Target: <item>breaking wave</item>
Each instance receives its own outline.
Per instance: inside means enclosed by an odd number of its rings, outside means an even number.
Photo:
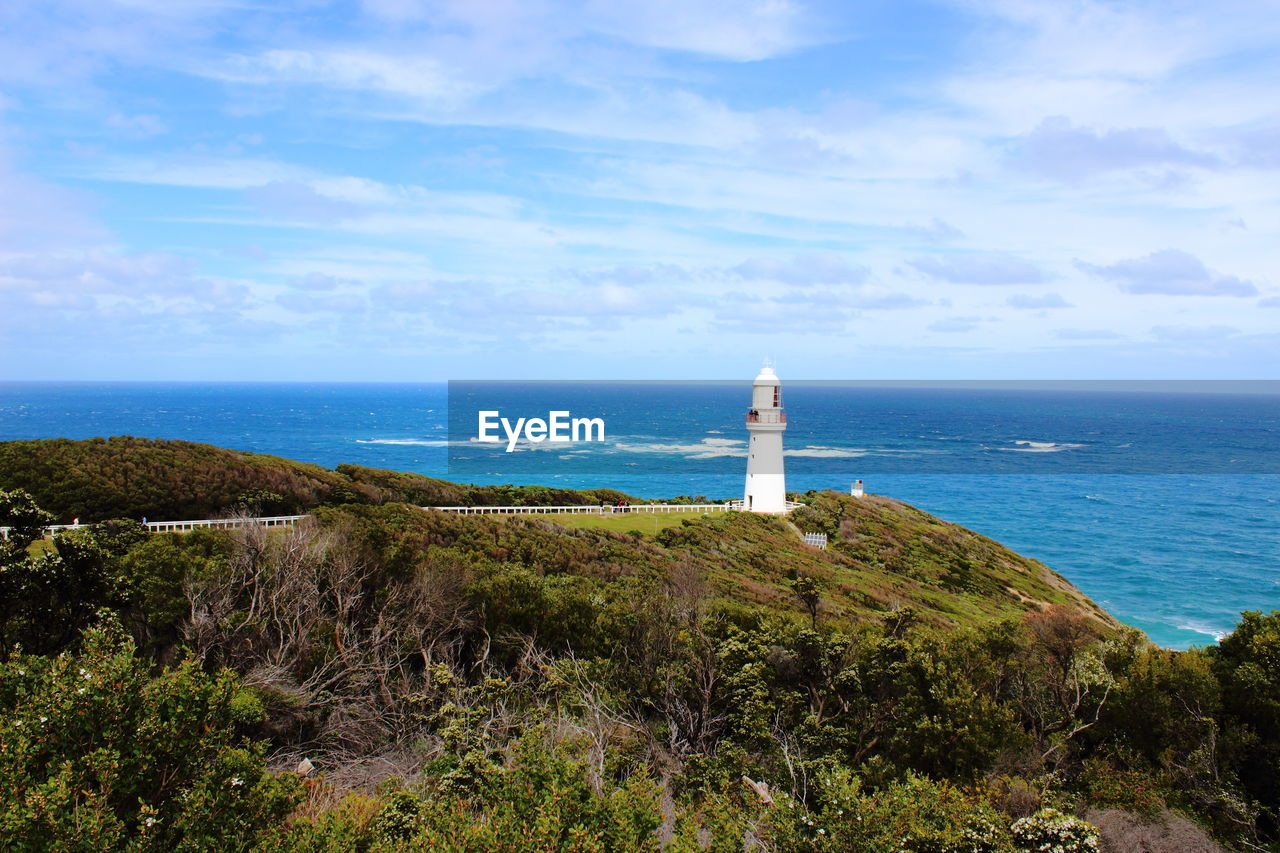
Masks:
[[[1024,440],[1016,440],[1012,442],[1017,447],[1002,447],[997,449],[1014,452],[1037,453],[1055,453],[1084,447],[1084,444],[1051,442]]]
[[[372,444],[406,446],[448,447],[450,442],[446,440],[436,439],[371,439],[367,440],[357,439],[354,442],[362,444]]]
[[[1230,630],[1224,630],[1207,627],[1201,624],[1191,623],[1177,623],[1175,627],[1213,638],[1215,642],[1219,642],[1229,634]]]

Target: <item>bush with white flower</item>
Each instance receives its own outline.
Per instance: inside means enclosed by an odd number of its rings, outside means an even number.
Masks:
[[[864,790],[858,779],[846,770],[840,769],[824,774],[819,780],[815,808],[810,810],[783,796],[763,831],[765,839],[780,849],[836,853],[848,851],[893,851],[897,853],[1008,853],[1012,850],[1006,822],[986,800],[946,783],[912,775],[875,792]]]
[[[1019,819],[1011,827],[1016,849],[1028,853],[1098,853],[1100,841],[1097,829],[1090,823],[1052,808],[1045,808],[1031,816]]]
[[[108,631],[87,631],[80,651],[51,657],[19,655],[0,665],[0,807],[0,846],[7,850],[81,849],[86,850],[182,851],[243,849],[289,814],[298,798],[297,779],[264,772],[263,746],[247,740],[240,733],[262,718],[261,703],[241,689],[232,673],[205,674],[194,662],[154,672],[149,660],[136,656],[132,642]]]

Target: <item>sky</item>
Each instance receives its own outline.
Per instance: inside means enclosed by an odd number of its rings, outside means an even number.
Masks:
[[[666,0],[366,0],[362,1],[5,0],[0,22],[0,379],[431,381],[474,378],[748,378],[769,357],[784,379],[1277,379],[1280,368],[1280,2],[1206,2]]]

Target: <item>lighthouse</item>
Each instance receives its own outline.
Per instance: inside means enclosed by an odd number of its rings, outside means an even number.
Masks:
[[[753,382],[751,406],[747,413],[746,424],[749,434],[747,469],[743,508],[747,511],[762,513],[783,513],[787,511],[783,456],[782,435],[786,428],[786,415],[782,408],[780,381],[771,367],[763,367]]]

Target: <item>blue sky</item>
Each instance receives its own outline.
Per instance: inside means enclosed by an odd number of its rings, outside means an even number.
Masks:
[[[155,0],[8,0],[0,17],[0,378],[19,379],[318,379],[380,381],[498,378],[749,377],[766,355],[792,378],[1276,378],[1280,361],[1280,4],[1273,2],[800,2],[796,0],[653,0],[641,3],[387,0],[256,3]]]

